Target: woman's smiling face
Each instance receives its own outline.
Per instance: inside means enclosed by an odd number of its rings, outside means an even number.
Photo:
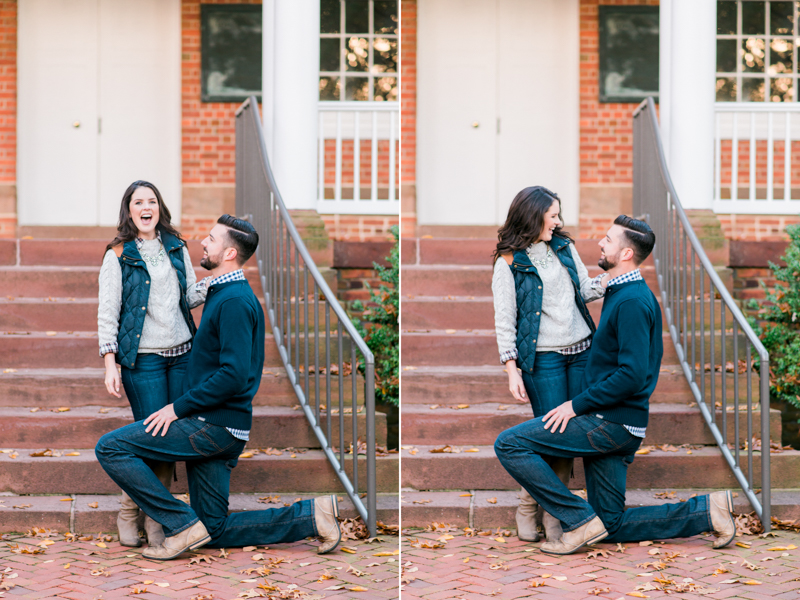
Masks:
[[[561,226],[561,222],[559,216],[560,208],[560,203],[558,200],[554,200],[551,206],[545,214],[544,217],[544,221],[542,230],[539,236],[539,241],[543,241],[547,242],[551,241],[555,229]]]
[[[148,187],[143,186],[136,189],[132,195],[129,207],[130,214],[134,224],[139,232],[139,236],[143,239],[154,239],[156,236],[156,226],[159,220],[159,207],[155,192]]]

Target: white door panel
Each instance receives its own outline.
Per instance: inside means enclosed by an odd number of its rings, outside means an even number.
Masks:
[[[421,223],[441,223],[486,224],[494,220],[495,174],[496,100],[494,89],[496,54],[495,4],[484,0],[421,0],[418,6],[419,56],[423,57],[418,64],[418,212]]]
[[[177,223],[180,217],[181,160],[180,103],[180,0],[19,0],[19,80],[18,205],[21,225],[116,225],[120,200],[125,189],[135,179],[148,179],[159,187]]]
[[[100,0],[100,79],[99,94],[101,109],[99,196],[99,223],[104,226],[117,224],[120,199],[128,185],[139,178],[149,181],[158,187],[172,214],[174,224],[180,221],[181,158],[180,153],[180,53],[179,38],[173,33],[180,30],[180,0]]]
[[[97,70],[96,66],[97,40],[96,0],[21,0],[19,4],[19,33],[18,174],[19,224],[74,225],[95,222],[97,201]],[[52,13],[58,13],[59,18],[52,18]]]

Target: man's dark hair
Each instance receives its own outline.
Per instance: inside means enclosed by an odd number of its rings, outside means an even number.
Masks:
[[[247,221],[228,214],[224,214],[218,219],[217,223],[224,225],[228,228],[227,234],[230,245],[237,250],[237,257],[239,265],[243,266],[254,253],[258,245],[259,237],[253,225]]]
[[[642,264],[650,254],[655,244],[655,235],[651,228],[646,222],[624,215],[620,215],[615,219],[614,224],[623,227],[625,236],[634,254],[633,258],[635,263],[638,265]]]

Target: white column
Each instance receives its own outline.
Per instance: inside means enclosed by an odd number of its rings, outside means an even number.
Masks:
[[[692,209],[711,208],[713,200],[714,126],[716,31],[716,3],[691,0],[661,0],[660,9],[660,119],[668,166],[677,192],[684,207]]]
[[[288,208],[299,209],[315,209],[317,192],[317,162],[319,43],[319,0],[267,0],[263,6],[263,115],[268,151],[278,187]]]

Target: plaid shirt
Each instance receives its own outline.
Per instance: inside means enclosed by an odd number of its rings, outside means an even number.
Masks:
[[[640,269],[636,269],[632,271],[618,276],[608,282],[608,286],[610,286],[630,282],[643,280]],[[622,424],[630,433],[636,437],[643,438],[645,437],[646,429],[645,427],[636,427]]]
[[[157,353],[159,355],[168,358],[176,357],[184,354],[190,351],[192,346],[190,339],[188,341],[177,346]],[[99,352],[101,357],[108,353],[112,353],[116,354],[119,350],[117,341],[105,344],[101,344]],[[140,250],[144,244],[144,238],[136,238],[135,243],[138,251]],[[157,239],[161,242],[161,232],[157,230]]]
[[[591,344],[591,338],[587,337],[573,345],[556,351],[557,352],[563,355],[574,355],[582,352],[590,348]],[[518,350],[515,348],[501,353],[500,358],[500,362],[503,364],[510,360],[517,360],[519,357]],[[594,288],[601,287],[601,281],[604,275],[604,273],[593,278],[591,285]]]

